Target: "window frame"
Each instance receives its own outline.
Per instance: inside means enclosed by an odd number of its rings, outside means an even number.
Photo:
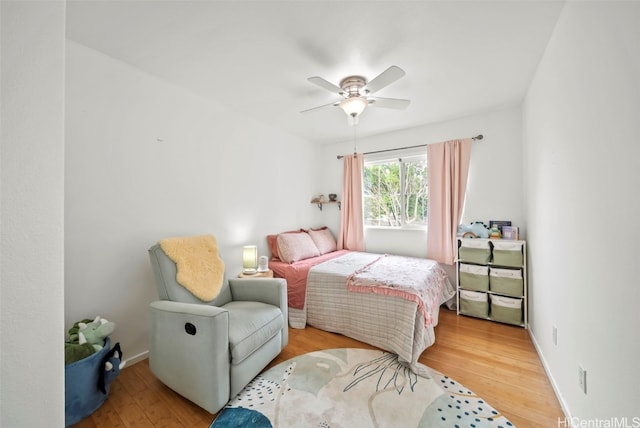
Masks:
[[[405,209],[407,197],[405,193],[406,165],[413,163],[420,163],[424,162],[427,167],[427,155],[426,150],[422,151],[414,151],[393,155],[387,154],[379,154],[373,158],[369,158],[365,159],[364,166],[365,170],[368,166],[392,163],[399,163],[400,183],[400,225],[396,226],[390,225],[367,225],[365,215],[365,201],[366,197],[364,189],[366,188],[364,181],[365,179],[363,173],[363,224],[366,229],[408,230],[414,230],[427,231],[428,205],[428,198],[427,201],[427,214],[425,217],[425,224],[406,224]],[[428,179],[428,169],[427,171],[427,181]],[[428,188],[427,190],[427,199],[428,197]]]

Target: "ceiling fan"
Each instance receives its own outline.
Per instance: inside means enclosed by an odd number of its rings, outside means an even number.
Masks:
[[[331,92],[341,96],[343,98],[330,103],[302,111],[301,113],[306,113],[332,106],[341,108],[350,118],[352,124],[357,124],[358,118],[367,106],[388,108],[395,109],[405,109],[410,103],[408,99],[386,98],[372,96],[373,94],[394,82],[404,76],[405,72],[399,67],[394,65],[387,69],[370,81],[361,76],[356,75],[344,77],[338,86],[318,76],[310,77],[307,80],[312,83]]]

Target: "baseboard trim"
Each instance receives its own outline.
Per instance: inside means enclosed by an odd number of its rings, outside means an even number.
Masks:
[[[571,413],[568,406],[563,397],[545,359],[540,347],[529,325],[528,331],[533,344],[542,364],[548,379],[560,404],[562,410],[565,416],[565,419],[569,425],[567,425],[573,428]]]
[[[126,358],[125,361],[126,363],[124,368],[125,368],[141,361],[148,358],[149,351],[148,350],[129,358]]]

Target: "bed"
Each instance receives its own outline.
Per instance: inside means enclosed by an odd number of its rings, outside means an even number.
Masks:
[[[455,296],[455,290],[442,268],[437,262],[427,259],[333,249],[333,245],[328,245],[329,251],[311,251],[292,258],[274,256],[269,264],[275,276],[287,279],[289,303],[289,323],[292,328],[303,328],[308,325],[324,330],[342,334],[397,354],[400,361],[418,374],[428,376],[428,370],[417,361],[422,352],[435,341],[434,328],[437,324],[440,305]],[[276,254],[286,246],[281,245],[276,248],[270,241],[271,254]],[[297,236],[295,240],[306,241],[305,236]],[[299,253],[302,245],[297,245]]]

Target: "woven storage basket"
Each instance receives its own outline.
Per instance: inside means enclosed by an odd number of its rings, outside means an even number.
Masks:
[[[491,317],[493,320],[516,325],[522,325],[522,299],[518,298],[513,298],[491,295]]]
[[[489,311],[488,294],[480,292],[465,290],[460,290],[460,313],[477,317],[487,318]]]

